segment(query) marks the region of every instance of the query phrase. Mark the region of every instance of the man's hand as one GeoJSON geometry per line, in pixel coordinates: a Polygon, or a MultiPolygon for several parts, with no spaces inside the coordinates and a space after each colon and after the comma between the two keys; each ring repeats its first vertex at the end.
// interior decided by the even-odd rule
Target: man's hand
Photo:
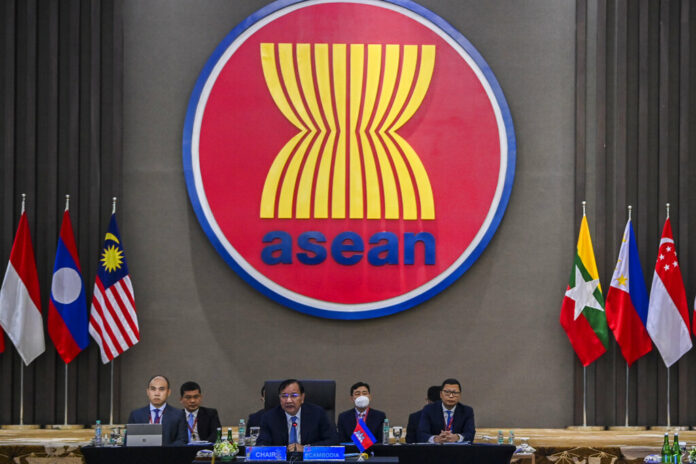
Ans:
{"type": "Polygon", "coordinates": [[[291,452],[295,451],[298,452],[302,452],[304,447],[304,446],[298,443],[292,443],[294,444],[290,444],[287,446],[287,450],[291,452]]]}
{"type": "Polygon", "coordinates": [[[435,443],[458,442],[459,440],[459,435],[446,430],[442,430],[439,435],[435,436],[434,437],[434,441],[435,443]]]}

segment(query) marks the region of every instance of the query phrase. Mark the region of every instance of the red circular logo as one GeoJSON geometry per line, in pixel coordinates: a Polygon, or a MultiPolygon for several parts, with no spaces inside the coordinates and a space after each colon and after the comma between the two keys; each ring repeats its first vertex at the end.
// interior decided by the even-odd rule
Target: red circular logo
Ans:
{"type": "Polygon", "coordinates": [[[280,1],[263,8],[235,28],[217,48],[198,80],[190,102],[184,134],[184,164],[189,195],[202,226],[219,252],[242,277],[273,299],[300,311],[323,317],[352,319],[382,316],[407,309],[441,291],[469,268],[490,240],[500,222],[510,194],[515,164],[515,136],[508,107],[493,74],[474,47],[445,21],[415,3],[400,1],[328,1],[280,1]]]}

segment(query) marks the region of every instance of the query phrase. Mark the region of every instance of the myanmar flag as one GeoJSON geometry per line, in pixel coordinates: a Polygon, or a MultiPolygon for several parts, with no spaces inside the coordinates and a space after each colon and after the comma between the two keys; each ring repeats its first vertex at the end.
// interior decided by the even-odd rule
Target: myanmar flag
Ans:
{"type": "Polygon", "coordinates": [[[602,293],[590,235],[586,218],[583,214],[578,240],[576,253],[570,276],[569,283],[562,303],[560,321],[577,355],[584,366],[588,366],[600,356],[606,352],[608,345],[608,329],[602,293]]]}

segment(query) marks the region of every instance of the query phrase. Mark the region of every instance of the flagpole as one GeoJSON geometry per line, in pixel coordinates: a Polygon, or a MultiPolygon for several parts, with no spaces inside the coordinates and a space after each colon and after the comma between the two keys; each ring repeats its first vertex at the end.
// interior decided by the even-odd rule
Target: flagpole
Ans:
{"type": "MultiPolygon", "coordinates": [[[[630,374],[628,361],[626,361],[626,370],[625,393],[625,427],[629,427],[629,374],[630,374]]],[[[628,221],[631,221],[632,217],[632,206],[629,204],[627,208],[628,212],[628,221]]]]}
{"type": "Polygon", "coordinates": [[[583,427],[587,427],[587,393],[586,395],[587,389],[587,383],[586,368],[587,367],[583,366],[583,427]]]}
{"type": "MultiPolygon", "coordinates": [[[[65,367],[64,372],[65,372],[64,381],[65,385],[64,394],[64,425],[68,425],[68,387],[69,381],[68,377],[69,373],[68,368],[68,363],[65,363],[65,367]]],[[[69,211],[69,205],[70,195],[66,193],[65,198],[65,211],[69,211]]]]}
{"type": "MultiPolygon", "coordinates": [[[[23,359],[20,362],[20,410],[19,425],[22,426],[24,425],[24,368],[23,359]]],[[[21,197],[22,197],[21,206],[21,211],[20,216],[24,214],[25,210],[26,194],[22,192],[21,197]]]]}
{"type": "MultiPolygon", "coordinates": [[[[114,360],[111,360],[110,365],[110,414],[109,425],[113,425],[113,415],[114,403],[113,399],[114,395],[114,360]]],[[[112,215],[116,214],[116,207],[117,197],[112,197],[112,215]]]]}
{"type": "MultiPolygon", "coordinates": [[[[670,401],[670,367],[667,367],[667,427],[671,427],[670,401]]],[[[666,219],[669,219],[670,215],[670,203],[666,203],[666,219]]]]}

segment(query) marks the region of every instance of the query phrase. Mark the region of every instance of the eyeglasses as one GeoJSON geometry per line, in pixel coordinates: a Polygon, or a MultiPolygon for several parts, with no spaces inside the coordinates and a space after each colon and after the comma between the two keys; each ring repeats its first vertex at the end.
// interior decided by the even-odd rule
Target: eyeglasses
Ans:
{"type": "Polygon", "coordinates": [[[293,393],[291,394],[282,394],[281,393],[280,398],[285,400],[289,398],[295,399],[299,397],[301,395],[297,393],[293,393]]]}
{"type": "Polygon", "coordinates": [[[442,390],[442,393],[446,396],[455,397],[460,395],[461,393],[460,391],[442,390]]]}

